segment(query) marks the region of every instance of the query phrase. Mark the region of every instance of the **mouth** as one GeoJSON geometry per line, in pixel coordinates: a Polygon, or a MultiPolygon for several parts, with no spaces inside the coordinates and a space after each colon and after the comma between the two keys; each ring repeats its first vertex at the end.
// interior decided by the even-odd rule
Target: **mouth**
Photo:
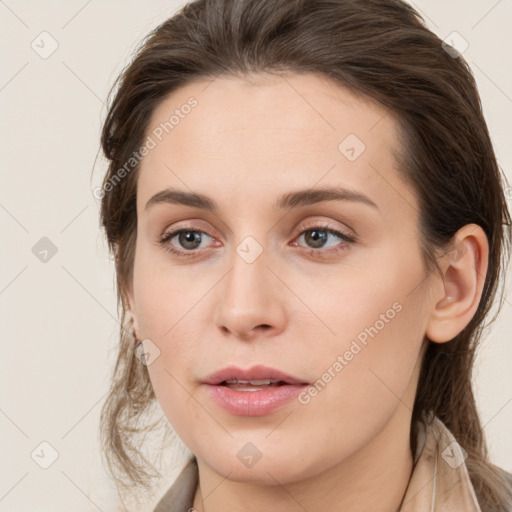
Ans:
{"type": "Polygon", "coordinates": [[[226,367],[208,376],[202,383],[211,385],[224,386],[234,389],[240,389],[255,390],[286,385],[305,385],[310,384],[306,380],[290,375],[280,370],[274,368],[261,365],[257,365],[247,369],[243,369],[233,366],[226,367]]]}
{"type": "Polygon", "coordinates": [[[205,386],[211,399],[220,407],[232,415],[252,417],[270,414],[291,402],[309,383],[302,379],[290,375],[274,368],[258,365],[246,370],[231,366],[214,373],[202,382],[205,386]]]}
{"type": "Polygon", "coordinates": [[[247,391],[251,392],[285,385],[289,385],[289,383],[283,381],[279,381],[272,379],[249,380],[237,379],[230,379],[222,382],[218,385],[224,386],[230,389],[241,391],[247,391]]]}

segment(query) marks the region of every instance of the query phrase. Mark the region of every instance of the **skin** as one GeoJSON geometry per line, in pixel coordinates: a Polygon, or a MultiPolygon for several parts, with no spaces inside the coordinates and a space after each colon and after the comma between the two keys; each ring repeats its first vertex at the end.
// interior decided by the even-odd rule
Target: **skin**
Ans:
{"type": "Polygon", "coordinates": [[[396,512],[406,489],[413,465],[409,439],[412,409],[426,337],[439,344],[450,340],[467,325],[478,305],[487,266],[488,250],[486,237],[479,225],[464,226],[454,237],[456,250],[440,259],[441,273],[426,274],[419,250],[418,205],[414,190],[400,178],[392,152],[399,149],[396,120],[379,105],[312,74],[271,76],[261,74],[246,78],[225,77],[192,83],[170,94],[153,112],[147,136],[193,95],[199,104],[143,158],[137,188],[138,225],[133,286],[128,293],[137,339],[150,340],[161,354],[147,367],[157,399],[174,430],[197,458],[200,482],[193,505],[199,512],[301,511],[305,510],[396,512]],[[242,417],[229,414],[212,401],[200,381],[213,372],[231,364],[246,368],[258,363],[272,366],[313,384],[360,335],[397,302],[402,308],[307,405],[295,400],[266,416],[242,417]],[[278,197],[290,191],[341,185],[365,194],[378,208],[354,201],[330,201],[281,211],[272,207],[278,197]],[[219,204],[216,214],[193,207],[175,204],[157,204],[145,209],[148,198],[168,187],[205,194],[219,204]],[[195,246],[176,236],[166,244],[196,254],[185,258],[168,253],[158,241],[165,233],[182,228],[198,231],[201,238],[195,246]],[[337,229],[357,238],[354,244],[324,232],[324,245],[316,243],[305,231],[305,223],[337,229]],[[348,134],[356,134],[367,148],[352,162],[337,149],[348,134]],[[251,264],[237,254],[237,246],[250,235],[263,250],[251,264]],[[246,467],[236,455],[250,441],[263,455],[253,467],[246,467]]]}

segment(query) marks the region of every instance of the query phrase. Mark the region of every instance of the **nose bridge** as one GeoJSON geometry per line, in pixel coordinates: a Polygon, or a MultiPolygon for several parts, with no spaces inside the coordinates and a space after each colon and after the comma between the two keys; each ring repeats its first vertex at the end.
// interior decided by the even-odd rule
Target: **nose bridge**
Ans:
{"type": "Polygon", "coordinates": [[[258,222],[254,222],[258,206],[250,199],[244,203],[236,203],[235,209],[238,213],[231,232],[232,240],[228,245],[229,249],[229,264],[232,269],[228,276],[230,281],[242,281],[241,286],[252,283],[257,284],[258,279],[265,280],[269,271],[265,266],[270,263],[271,256],[270,249],[272,232],[268,230],[267,220],[260,217],[258,222]]]}
{"type": "Polygon", "coordinates": [[[233,246],[229,261],[230,270],[224,281],[220,298],[217,304],[216,320],[219,327],[227,329],[238,336],[244,338],[249,337],[252,330],[262,325],[281,328],[280,324],[283,319],[283,304],[280,303],[278,286],[272,285],[269,281],[273,276],[267,266],[271,266],[270,259],[271,253],[254,236],[245,236],[239,244],[233,246]]]}
{"type": "Polygon", "coordinates": [[[231,270],[227,277],[227,285],[224,294],[227,303],[231,303],[231,307],[237,308],[241,311],[257,306],[256,302],[267,299],[270,291],[266,285],[269,271],[266,267],[268,263],[269,257],[268,250],[252,236],[246,236],[238,245],[234,246],[230,261],[231,270]]]}

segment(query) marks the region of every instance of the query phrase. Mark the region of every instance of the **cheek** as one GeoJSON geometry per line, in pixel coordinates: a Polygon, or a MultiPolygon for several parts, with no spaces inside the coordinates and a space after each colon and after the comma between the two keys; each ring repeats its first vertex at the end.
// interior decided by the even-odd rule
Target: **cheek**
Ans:
{"type": "Polygon", "coordinates": [[[159,345],[173,340],[173,344],[177,342],[176,351],[180,343],[193,338],[192,333],[195,324],[192,320],[194,316],[194,309],[215,283],[214,277],[207,272],[202,274],[201,278],[197,279],[197,271],[192,270],[193,265],[187,267],[186,265],[173,269],[163,250],[142,246],[137,252],[134,271],[134,289],[138,321],[143,336],[152,340],[159,345]],[[179,331],[178,340],[174,334],[179,331]]]}
{"type": "Polygon", "coordinates": [[[385,274],[377,268],[373,273],[370,269],[345,278],[339,286],[332,280],[314,295],[309,295],[311,306],[329,329],[323,329],[324,335],[320,337],[312,331],[303,335],[306,340],[315,340],[308,343],[308,352],[302,353],[316,373],[318,391],[316,396],[310,397],[312,406],[319,415],[326,412],[344,424],[353,421],[352,429],[362,428],[362,417],[375,416],[399,405],[410,383],[422,345],[426,324],[426,311],[422,299],[423,290],[419,286],[412,292],[423,277],[421,265],[409,266],[409,270],[402,271],[400,262],[395,262],[395,267],[389,265],[385,274]],[[328,404],[336,407],[324,407],[328,404]]]}
{"type": "Polygon", "coordinates": [[[194,369],[194,359],[199,351],[195,344],[199,337],[197,333],[198,326],[194,319],[194,309],[207,291],[207,284],[204,280],[192,279],[180,279],[180,273],[166,271],[149,263],[143,251],[137,255],[134,274],[134,291],[136,302],[136,311],[141,337],[154,353],[159,354],[147,368],[155,394],[166,415],[173,414],[174,409],[189,398],[186,391],[191,385],[184,379],[189,379],[194,369]]]}
{"type": "MultiPolygon", "coordinates": [[[[362,321],[363,329],[358,328],[356,319],[352,319],[345,335],[340,335],[321,351],[316,351],[308,359],[317,370],[317,379],[314,383],[312,395],[303,396],[303,405],[298,407],[296,419],[301,424],[304,435],[317,440],[317,450],[325,454],[325,459],[333,463],[341,458],[347,457],[377,435],[395,414],[409,414],[413,406],[413,394],[410,389],[421,344],[421,335],[412,333],[408,323],[415,319],[405,307],[383,327],[374,320],[370,323],[362,321]]],[[[293,429],[287,433],[283,428],[283,442],[286,442],[286,434],[293,436],[293,429]]]]}

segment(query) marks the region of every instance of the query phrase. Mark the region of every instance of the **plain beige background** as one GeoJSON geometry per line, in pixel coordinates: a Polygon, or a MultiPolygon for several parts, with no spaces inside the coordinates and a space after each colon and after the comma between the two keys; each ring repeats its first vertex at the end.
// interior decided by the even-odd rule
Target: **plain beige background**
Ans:
{"type": "MultiPolygon", "coordinates": [[[[0,271],[0,292],[2,339],[0,414],[1,450],[0,511],[121,511],[100,462],[98,439],[99,411],[107,390],[118,333],[113,267],[98,222],[99,201],[91,194],[106,170],[103,158],[95,159],[99,146],[99,130],[106,111],[104,104],[109,87],[142,37],[184,3],[160,0],[130,1],[74,0],[70,1],[0,0],[0,41],[3,62],[0,69],[1,151],[0,223],[2,231],[2,263],[0,271]]],[[[413,4],[423,13],[430,28],[443,38],[456,31],[470,44],[464,54],[476,76],[486,117],[500,163],[511,181],[512,148],[509,121],[512,116],[512,62],[510,57],[512,4],[509,0],[418,0],[413,4]]],[[[512,297],[509,293],[500,317],[478,353],[475,389],[493,461],[512,472],[512,297]]]]}

